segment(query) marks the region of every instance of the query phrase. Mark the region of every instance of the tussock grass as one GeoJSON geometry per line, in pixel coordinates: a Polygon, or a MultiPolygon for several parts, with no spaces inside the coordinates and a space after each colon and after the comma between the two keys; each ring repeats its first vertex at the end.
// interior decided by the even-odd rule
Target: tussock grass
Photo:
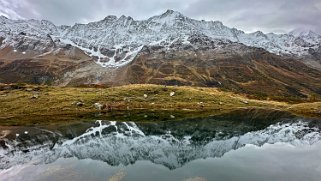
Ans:
{"type": "Polygon", "coordinates": [[[244,108],[263,108],[284,110],[288,110],[302,115],[306,111],[314,111],[318,109],[313,107],[320,107],[320,103],[310,104],[305,104],[293,105],[285,102],[269,101],[250,99],[243,95],[223,91],[213,88],[184,87],[153,85],[143,84],[145,85],[130,85],[106,88],[89,88],[59,87],[28,85],[13,86],[11,85],[0,85],[0,119],[6,119],[12,117],[35,116],[39,115],[44,116],[73,115],[97,112],[97,109],[92,105],[95,103],[107,104],[113,110],[135,110],[139,109],[156,110],[173,110],[177,111],[182,110],[197,111],[212,110],[218,112],[226,112],[237,109],[244,108]],[[77,101],[84,103],[82,106],[76,106],[77,101]],[[170,96],[171,91],[175,93],[175,96],[170,96]],[[145,93],[148,97],[143,97],[145,93]]]}
{"type": "Polygon", "coordinates": [[[286,109],[287,111],[295,113],[300,115],[304,115],[308,116],[321,118],[321,102],[316,102],[312,103],[305,103],[295,104],[290,106],[286,109]]]}

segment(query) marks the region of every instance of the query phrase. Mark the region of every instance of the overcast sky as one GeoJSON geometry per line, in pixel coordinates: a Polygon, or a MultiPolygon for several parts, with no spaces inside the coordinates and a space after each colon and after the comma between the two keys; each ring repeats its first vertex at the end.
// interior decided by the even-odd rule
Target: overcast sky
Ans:
{"type": "Polygon", "coordinates": [[[139,20],[145,19],[151,16],[160,14],[164,12],[168,9],[172,9],[192,18],[200,20],[218,20],[230,27],[234,27],[249,32],[260,30],[266,33],[269,32],[283,33],[288,32],[294,29],[301,29],[305,30],[310,29],[321,34],[321,0],[0,0],[0,14],[12,19],[47,19],[58,25],[64,24],[68,25],[72,25],[76,22],[83,23],[100,20],[109,15],[124,15],[132,17],[139,20]]]}

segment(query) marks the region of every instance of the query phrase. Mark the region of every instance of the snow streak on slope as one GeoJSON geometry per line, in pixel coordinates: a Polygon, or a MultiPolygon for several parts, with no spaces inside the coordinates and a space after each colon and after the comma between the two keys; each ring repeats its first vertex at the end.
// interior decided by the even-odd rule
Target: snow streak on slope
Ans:
{"type": "Polygon", "coordinates": [[[213,138],[207,142],[200,143],[194,140],[188,134],[181,138],[177,138],[172,135],[170,131],[162,135],[146,135],[134,122],[117,122],[113,121],[107,122],[97,121],[98,126],[90,128],[83,134],[70,140],[64,140],[60,143],[52,147],[49,143],[40,145],[34,145],[24,149],[18,149],[16,141],[6,141],[7,149],[0,149],[0,168],[3,169],[19,164],[30,163],[36,164],[49,163],[53,162],[59,158],[75,157],[81,159],[91,159],[104,161],[111,165],[117,165],[121,164],[126,165],[134,163],[139,160],[149,160],[157,164],[161,164],[171,169],[174,169],[182,166],[188,162],[196,159],[212,157],[220,157],[229,151],[234,150],[249,144],[260,146],[280,142],[288,143],[296,146],[313,144],[321,140],[320,130],[316,128],[308,128],[308,123],[299,121],[294,123],[279,123],[268,127],[259,131],[249,132],[243,135],[233,136],[218,139],[213,138]]]}

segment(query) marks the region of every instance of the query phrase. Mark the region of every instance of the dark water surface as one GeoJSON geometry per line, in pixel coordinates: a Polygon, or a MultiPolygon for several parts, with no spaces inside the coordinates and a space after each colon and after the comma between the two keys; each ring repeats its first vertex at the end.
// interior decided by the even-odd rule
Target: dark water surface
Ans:
{"type": "Polygon", "coordinates": [[[153,180],[193,181],[218,180],[283,180],[299,181],[306,180],[319,181],[321,177],[321,137],[320,130],[321,120],[297,117],[284,112],[269,110],[241,110],[225,114],[213,116],[207,113],[143,112],[144,111],[105,116],[91,117],[66,121],[53,124],[42,121],[30,124],[11,123],[16,126],[10,126],[7,121],[3,126],[0,125],[0,180],[19,180],[23,181],[46,180],[94,180],[113,181],[128,180],[132,181],[153,180]]]}

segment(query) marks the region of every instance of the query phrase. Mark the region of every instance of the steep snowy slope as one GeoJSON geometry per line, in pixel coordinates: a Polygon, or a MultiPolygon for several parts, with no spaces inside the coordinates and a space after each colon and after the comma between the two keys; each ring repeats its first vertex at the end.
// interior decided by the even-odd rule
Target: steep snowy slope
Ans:
{"type": "Polygon", "coordinates": [[[54,44],[53,40],[51,39],[50,35],[58,34],[58,30],[56,26],[50,22],[45,20],[37,21],[39,20],[11,20],[1,15],[0,20],[0,36],[3,39],[0,43],[1,48],[8,46],[12,47],[16,53],[18,51],[26,53],[27,51],[31,53],[43,53],[47,51],[50,51],[54,44]]]}

